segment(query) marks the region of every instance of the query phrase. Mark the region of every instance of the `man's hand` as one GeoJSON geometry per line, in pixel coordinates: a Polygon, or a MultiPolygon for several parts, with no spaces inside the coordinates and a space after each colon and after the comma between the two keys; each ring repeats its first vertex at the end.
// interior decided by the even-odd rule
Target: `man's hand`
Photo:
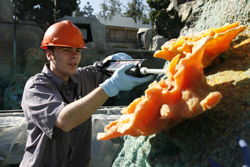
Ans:
{"type": "Polygon", "coordinates": [[[126,91],[130,90],[135,87],[153,79],[153,75],[141,78],[135,77],[128,75],[124,72],[130,68],[133,67],[133,64],[127,64],[118,69],[112,76],[111,78],[107,79],[104,83],[100,84],[100,85],[108,96],[111,97],[116,96],[119,92],[120,91],[126,91]]]}

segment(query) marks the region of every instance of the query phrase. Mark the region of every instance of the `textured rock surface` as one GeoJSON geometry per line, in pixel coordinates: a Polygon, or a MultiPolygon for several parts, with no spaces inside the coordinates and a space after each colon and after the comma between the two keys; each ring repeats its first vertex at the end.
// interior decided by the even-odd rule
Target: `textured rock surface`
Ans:
{"type": "Polygon", "coordinates": [[[157,35],[155,36],[154,36],[152,40],[153,42],[152,41],[153,45],[151,49],[153,51],[160,50],[162,45],[166,42],[169,41],[168,39],[163,37],[164,36],[157,35]]]}
{"type": "Polygon", "coordinates": [[[250,56],[249,52],[250,48],[250,40],[246,44],[236,48],[231,48],[226,52],[221,55],[222,63],[206,69],[207,80],[210,85],[214,86],[213,89],[219,91],[223,94],[223,98],[218,106],[191,120],[189,120],[167,131],[147,137],[142,136],[138,138],[127,136],[124,138],[124,142],[121,146],[120,151],[114,161],[113,166],[119,166],[116,164],[123,164],[120,166],[160,166],[169,167],[176,166],[180,167],[189,166],[196,166],[203,167],[207,166],[207,159],[210,158],[228,167],[232,166],[242,166],[242,161],[241,150],[237,143],[237,137],[243,138],[250,144],[250,123],[249,119],[250,115],[250,93],[249,89],[250,81],[250,56]],[[128,152],[132,152],[132,155],[128,155],[128,152]]]}
{"type": "MultiPolygon", "coordinates": [[[[125,136],[119,151],[113,162],[113,166],[118,166],[163,167],[188,167],[192,166],[203,167],[209,166],[206,160],[209,158],[227,167],[242,166],[242,155],[241,150],[237,142],[237,137],[244,138],[250,145],[250,123],[249,119],[250,115],[250,93],[249,89],[250,81],[250,49],[249,28],[240,34],[237,39],[231,43],[231,47],[225,52],[220,55],[220,61],[205,69],[205,73],[208,83],[212,86],[214,90],[220,91],[223,95],[223,99],[216,107],[193,119],[188,120],[169,130],[164,132],[146,137],[145,136],[137,137],[125,136]]],[[[216,1],[210,1],[204,4],[201,20],[196,21],[197,25],[195,25],[197,31],[206,29],[212,26],[218,27],[228,22],[232,23],[238,21],[242,21],[241,24],[250,25],[246,18],[241,16],[246,14],[249,7],[250,2],[246,1],[226,0],[220,0],[216,1]]]]}
{"type": "Polygon", "coordinates": [[[5,110],[12,110],[18,109],[22,108],[20,107],[23,91],[25,84],[27,80],[27,77],[21,74],[19,74],[14,77],[13,78],[6,89],[5,89],[3,98],[4,100],[3,106],[5,110]]]}
{"type": "Polygon", "coordinates": [[[26,49],[24,53],[25,64],[24,73],[27,77],[30,77],[40,72],[41,72],[42,69],[44,64],[48,61],[47,60],[45,53],[40,49],[34,48],[28,48],[30,49],[26,49]]]}
{"type": "Polygon", "coordinates": [[[232,23],[238,21],[242,24],[246,25],[250,25],[249,24],[250,15],[249,14],[250,2],[245,0],[222,0],[212,1],[206,0],[201,4],[200,8],[196,8],[195,10],[189,18],[187,23],[185,27],[182,29],[181,34],[182,35],[193,32],[199,32],[208,29],[212,27],[220,27],[224,25],[226,23],[232,23]]]}
{"type": "Polygon", "coordinates": [[[139,37],[138,41],[140,41],[139,44],[142,45],[138,47],[142,48],[146,50],[149,50],[152,44],[152,42],[153,32],[151,28],[140,28],[137,33],[138,38],[139,37]]]}
{"type": "Polygon", "coordinates": [[[1,3],[0,9],[1,13],[0,11],[0,20],[3,21],[8,21],[8,22],[12,20],[13,16],[12,14],[13,10],[12,4],[10,0],[0,0],[0,5],[1,3]]]}
{"type": "Polygon", "coordinates": [[[14,33],[14,26],[15,26],[13,18],[13,6],[10,0],[0,0],[0,23],[1,21],[0,28],[0,65],[0,89],[5,88],[9,83],[13,76],[14,72],[18,73],[22,72],[23,64],[23,54],[26,48],[34,47],[39,48],[43,34],[43,32],[41,28],[37,26],[34,22],[24,22],[16,24],[16,36],[14,33]],[[14,55],[14,42],[16,47],[16,55],[14,55]],[[15,58],[17,63],[16,67],[14,64],[15,58]]]}

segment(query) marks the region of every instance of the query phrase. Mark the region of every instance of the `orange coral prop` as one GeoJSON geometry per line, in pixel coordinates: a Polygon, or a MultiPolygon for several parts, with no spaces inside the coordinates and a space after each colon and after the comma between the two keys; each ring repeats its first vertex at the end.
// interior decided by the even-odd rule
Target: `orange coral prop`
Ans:
{"type": "Polygon", "coordinates": [[[176,56],[171,62],[166,74],[168,77],[166,81],[162,78],[160,82],[155,81],[149,85],[148,89],[145,92],[145,96],[136,99],[126,108],[121,111],[122,115],[119,120],[112,122],[105,127],[105,133],[98,133],[97,138],[99,140],[106,140],[126,135],[137,136],[143,135],[146,136],[166,130],[176,125],[185,120],[196,116],[202,113],[207,109],[215,107],[222,97],[222,95],[218,92],[211,92],[211,87],[207,84],[203,69],[201,67],[202,59],[206,44],[212,41],[213,37],[206,37],[195,43],[192,49],[192,53],[188,54],[185,58],[181,59],[178,65],[178,69],[176,71],[176,66],[181,55],[176,56]]]}
{"type": "Polygon", "coordinates": [[[163,50],[159,50],[155,52],[154,57],[162,58],[166,60],[171,61],[176,55],[180,54],[182,56],[180,57],[185,57],[187,53],[191,53],[193,45],[202,38],[208,36],[212,37],[212,41],[211,39],[206,45],[201,67],[204,68],[211,64],[214,59],[221,53],[227,50],[230,46],[231,41],[241,32],[245,30],[246,26],[244,25],[239,26],[239,22],[237,22],[233,24],[227,24],[221,27],[216,29],[212,28],[204,32],[196,33],[189,36],[181,36],[180,38],[171,40],[165,43],[161,48],[163,50]]]}

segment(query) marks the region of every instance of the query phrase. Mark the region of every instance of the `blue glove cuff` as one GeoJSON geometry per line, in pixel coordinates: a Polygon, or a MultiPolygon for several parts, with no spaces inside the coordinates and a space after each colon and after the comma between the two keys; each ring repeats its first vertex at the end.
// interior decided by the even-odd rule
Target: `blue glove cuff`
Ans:
{"type": "Polygon", "coordinates": [[[120,52],[122,53],[117,53],[112,55],[110,60],[127,60],[132,59],[132,57],[125,53],[120,52]]]}
{"type": "Polygon", "coordinates": [[[112,79],[108,79],[106,80],[101,84],[100,85],[108,96],[111,97],[116,96],[119,92],[118,88],[117,88],[112,79]]]}
{"type": "Polygon", "coordinates": [[[141,78],[134,77],[126,74],[125,71],[132,67],[134,65],[132,64],[128,64],[121,67],[113,74],[111,78],[108,79],[101,84],[100,85],[108,96],[110,97],[115,96],[120,92],[118,91],[126,91],[130,90],[135,87],[152,79],[153,77],[152,75],[150,76],[145,77],[141,78]]]}

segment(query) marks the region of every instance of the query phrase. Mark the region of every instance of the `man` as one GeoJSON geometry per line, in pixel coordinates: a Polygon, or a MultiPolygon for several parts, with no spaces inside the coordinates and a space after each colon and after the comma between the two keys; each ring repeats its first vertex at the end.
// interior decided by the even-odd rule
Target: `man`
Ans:
{"type": "MultiPolygon", "coordinates": [[[[144,78],[137,78],[125,74],[125,71],[131,67],[131,65],[124,66],[115,72],[109,79],[100,72],[83,68],[78,68],[81,57],[81,50],[86,48],[80,30],[69,21],[67,20],[51,25],[45,33],[41,46],[42,49],[46,49],[46,55],[49,63],[44,65],[42,72],[30,78],[25,85],[22,102],[22,107],[26,118],[28,135],[25,152],[20,167],[29,167],[33,166],[38,167],[80,167],[89,166],[91,151],[91,116],[108,98],[116,95],[122,90],[129,90],[136,86],[152,79],[152,76],[144,78]]],[[[111,56],[111,59],[120,59],[119,54],[111,56]]],[[[126,58],[130,56],[122,54],[126,58]]]]}

